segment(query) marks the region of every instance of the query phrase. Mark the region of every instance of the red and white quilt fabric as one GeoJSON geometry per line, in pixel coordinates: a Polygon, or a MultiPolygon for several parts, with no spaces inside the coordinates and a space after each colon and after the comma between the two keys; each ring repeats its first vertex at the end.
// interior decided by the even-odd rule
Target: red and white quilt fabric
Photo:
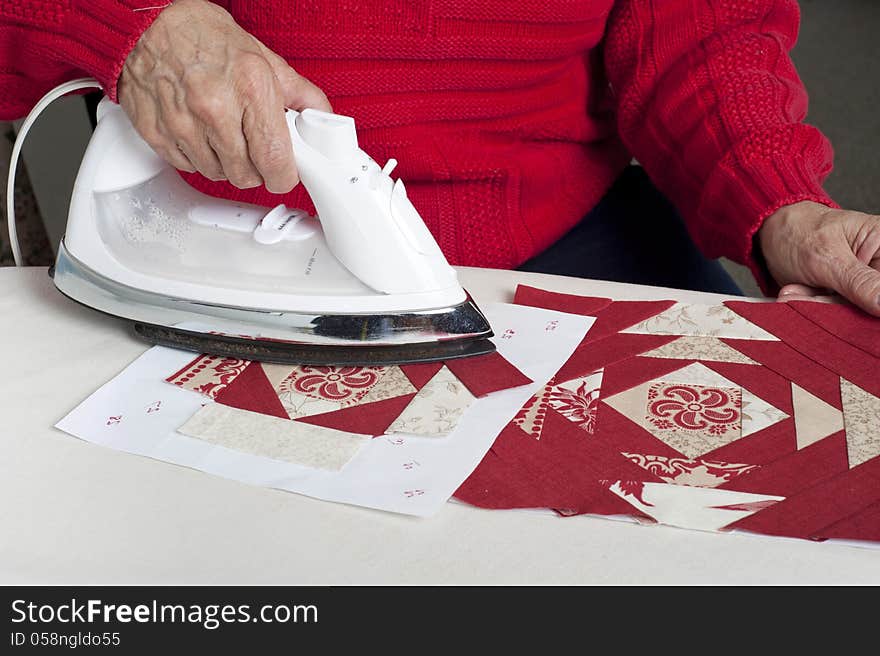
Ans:
{"type": "Polygon", "coordinates": [[[788,304],[736,302],[705,306],[664,301],[640,302],[571,296],[520,286],[515,303],[597,317],[593,328],[566,364],[502,432],[482,462],[455,494],[461,501],[488,508],[551,508],[562,514],[628,515],[639,520],[706,530],[738,530],[811,539],[880,540],[880,322],[848,307],[807,303],[788,304]]]}
{"type": "Polygon", "coordinates": [[[268,364],[206,355],[200,355],[166,380],[172,384],[204,394],[220,405],[354,434],[377,435],[399,433],[429,437],[442,437],[454,430],[460,417],[475,399],[499,390],[527,384],[532,382],[497,352],[464,360],[399,366],[354,366],[342,367],[268,364]]]}

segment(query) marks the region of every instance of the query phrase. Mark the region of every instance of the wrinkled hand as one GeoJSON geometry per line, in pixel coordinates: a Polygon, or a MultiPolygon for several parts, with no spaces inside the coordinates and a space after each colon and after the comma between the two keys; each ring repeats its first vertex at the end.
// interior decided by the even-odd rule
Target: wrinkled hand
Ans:
{"type": "Polygon", "coordinates": [[[227,180],[238,188],[250,188],[264,184],[271,193],[287,193],[299,182],[284,114],[284,108],[303,109],[309,107],[331,111],[325,94],[238,25],[226,11],[207,0],[179,0],[163,10],[142,36],[126,60],[118,85],[118,99],[140,135],[171,165],[188,172],[197,171],[211,180],[227,180]]]}
{"type": "Polygon", "coordinates": [[[758,238],[769,272],[782,287],[778,300],[836,300],[829,293],[837,293],[869,313],[880,317],[880,217],[859,212],[833,209],[817,203],[801,202],[782,208],[767,219],[758,233],[758,238]]]}

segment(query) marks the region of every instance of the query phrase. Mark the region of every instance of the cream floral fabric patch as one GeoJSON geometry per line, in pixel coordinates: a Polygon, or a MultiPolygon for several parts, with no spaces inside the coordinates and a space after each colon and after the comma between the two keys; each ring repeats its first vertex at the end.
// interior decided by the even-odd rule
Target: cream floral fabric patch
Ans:
{"type": "Polygon", "coordinates": [[[723,305],[709,305],[676,303],[667,310],[621,332],[631,334],[702,336],[771,341],[778,341],[777,337],[741,317],[723,305]]]}
{"type": "Polygon", "coordinates": [[[399,367],[349,367],[264,365],[264,370],[286,411],[292,419],[335,411],[361,404],[373,402],[413,393],[417,391],[399,367]]]}
{"type": "Polygon", "coordinates": [[[607,398],[604,402],[689,459],[694,459],[708,452],[763,429],[789,416],[785,413],[754,394],[700,363],[694,363],[675,371],[668,373],[607,398]]]}
{"type": "Polygon", "coordinates": [[[177,386],[204,394],[210,398],[215,398],[224,389],[251,363],[247,360],[207,355],[201,355],[182,369],[165,380],[177,386]]]}
{"type": "Polygon", "coordinates": [[[584,431],[591,434],[595,432],[596,417],[603,375],[602,369],[585,376],[554,385],[550,390],[547,405],[570,421],[576,424],[584,431]]]}
{"type": "Polygon", "coordinates": [[[787,418],[789,415],[768,403],[745,388],[742,388],[742,437],[748,436],[787,418]]]}
{"type": "Polygon", "coordinates": [[[475,399],[468,389],[444,365],[416,395],[405,409],[390,426],[386,433],[404,433],[413,435],[437,437],[444,436],[453,431],[464,412],[475,399]]]}
{"type": "Polygon", "coordinates": [[[843,415],[847,441],[847,452],[850,469],[880,455],[880,398],[874,396],[846,379],[841,379],[841,395],[843,406],[843,415]]]}
{"type": "Polygon", "coordinates": [[[661,382],[654,383],[648,387],[644,426],[654,435],[683,454],[692,458],[717,448],[741,437],[742,403],[740,389],[709,387],[661,382]]]}
{"type": "Polygon", "coordinates": [[[648,357],[674,359],[689,359],[757,365],[755,361],[740,353],[715,337],[693,336],[683,336],[676,340],[658,348],[642,353],[641,356],[648,357]]]}
{"type": "Polygon", "coordinates": [[[702,487],[716,487],[731,480],[737,476],[756,469],[757,465],[737,463],[727,463],[700,459],[672,458],[663,456],[628,453],[621,453],[628,459],[668,483],[679,485],[702,487]]]}

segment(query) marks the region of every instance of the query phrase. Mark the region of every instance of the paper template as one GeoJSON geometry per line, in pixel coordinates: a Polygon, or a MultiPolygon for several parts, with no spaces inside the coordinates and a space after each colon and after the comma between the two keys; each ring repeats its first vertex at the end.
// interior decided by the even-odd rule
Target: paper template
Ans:
{"type": "Polygon", "coordinates": [[[150,349],[58,423],[57,428],[88,441],[248,483],[287,490],[327,500],[422,516],[434,515],[486,454],[495,437],[529,398],[541,389],[572,353],[593,323],[592,319],[554,311],[502,304],[488,304],[483,309],[497,336],[493,340],[500,354],[535,383],[478,397],[464,413],[454,431],[444,437],[422,437],[405,434],[386,435],[367,441],[340,471],[329,471],[237,451],[177,432],[204,405],[212,402],[202,394],[164,382],[169,372],[178,371],[194,358],[191,353],[160,347],[150,349]]]}

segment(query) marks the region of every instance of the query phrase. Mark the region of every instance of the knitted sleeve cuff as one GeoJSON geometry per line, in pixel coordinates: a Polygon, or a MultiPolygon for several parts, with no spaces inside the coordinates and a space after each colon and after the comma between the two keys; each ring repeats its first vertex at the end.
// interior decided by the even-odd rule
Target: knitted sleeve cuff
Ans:
{"type": "Polygon", "coordinates": [[[755,239],[757,233],[766,218],[784,206],[803,201],[812,201],[834,207],[839,207],[823,189],[822,184],[832,168],[833,153],[830,143],[817,129],[807,125],[796,124],[752,135],[735,146],[718,165],[709,178],[702,195],[698,212],[703,218],[700,245],[708,257],[725,256],[749,267],[765,294],[776,294],[778,287],[769,274],[755,239]]]}
{"type": "Polygon", "coordinates": [[[69,55],[77,67],[91,74],[102,84],[106,95],[115,102],[117,98],[117,83],[126,59],[143,33],[171,2],[160,0],[80,0],[72,3],[65,34],[70,41],[69,55]]]}

